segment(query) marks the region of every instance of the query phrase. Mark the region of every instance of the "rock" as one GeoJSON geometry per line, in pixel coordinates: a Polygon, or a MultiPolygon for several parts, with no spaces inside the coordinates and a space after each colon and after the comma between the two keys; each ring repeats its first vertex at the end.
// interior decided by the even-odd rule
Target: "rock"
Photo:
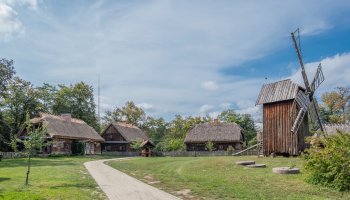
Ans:
{"type": "Polygon", "coordinates": [[[266,164],[254,164],[250,165],[246,165],[246,167],[253,168],[266,168],[266,164]]]}
{"type": "Polygon", "coordinates": [[[246,166],[247,165],[251,165],[255,164],[255,161],[237,161],[236,164],[238,165],[242,165],[246,166]]]}
{"type": "Polygon", "coordinates": [[[273,173],[284,174],[296,174],[300,173],[300,169],[298,168],[282,167],[277,167],[272,169],[273,173]]]}

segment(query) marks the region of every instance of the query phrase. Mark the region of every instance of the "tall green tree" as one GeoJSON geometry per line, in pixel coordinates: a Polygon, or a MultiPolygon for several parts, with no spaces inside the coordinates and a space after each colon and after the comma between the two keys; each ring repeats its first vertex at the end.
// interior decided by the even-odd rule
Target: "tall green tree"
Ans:
{"type": "Polygon", "coordinates": [[[15,74],[15,72],[13,64],[13,60],[4,59],[4,58],[0,60],[0,98],[2,98],[5,93],[7,89],[8,84],[15,74]]]}
{"type": "Polygon", "coordinates": [[[115,121],[123,121],[132,124],[136,126],[141,127],[144,122],[145,122],[147,118],[145,113],[143,109],[140,107],[136,106],[134,102],[132,101],[127,101],[124,106],[120,108],[121,107],[117,107],[112,111],[106,111],[105,115],[103,119],[105,123],[109,123],[115,121]]]}
{"type": "Polygon", "coordinates": [[[36,93],[34,88],[32,84],[28,81],[26,81],[18,77],[14,77],[9,83],[6,94],[4,100],[4,109],[3,114],[6,121],[11,128],[14,133],[16,133],[19,131],[20,127],[25,121],[26,117],[26,113],[29,113],[30,117],[34,116],[37,112],[36,110],[38,102],[36,98],[36,93]]]}
{"type": "Polygon", "coordinates": [[[35,89],[38,102],[37,109],[39,112],[52,113],[53,113],[53,107],[55,99],[55,96],[57,92],[57,88],[54,86],[47,83],[44,83],[43,86],[38,87],[35,89]]]}
{"type": "MultiPolygon", "coordinates": [[[[94,101],[93,91],[93,87],[83,82],[80,82],[73,85],[68,86],[64,85],[58,85],[58,89],[55,93],[52,104],[52,108],[53,114],[59,115],[63,113],[71,113],[74,118],[77,118],[82,120],[99,131],[99,125],[97,121],[97,118],[95,113],[96,105],[94,101]]],[[[49,91],[55,90],[51,87],[48,87],[49,91]]]]}
{"type": "Polygon", "coordinates": [[[4,58],[0,60],[0,151],[9,151],[10,147],[9,143],[11,138],[12,131],[11,127],[8,124],[3,115],[4,115],[4,108],[5,104],[4,99],[7,93],[7,89],[10,82],[15,74],[15,71],[13,65],[13,60],[10,60],[4,58]]]}

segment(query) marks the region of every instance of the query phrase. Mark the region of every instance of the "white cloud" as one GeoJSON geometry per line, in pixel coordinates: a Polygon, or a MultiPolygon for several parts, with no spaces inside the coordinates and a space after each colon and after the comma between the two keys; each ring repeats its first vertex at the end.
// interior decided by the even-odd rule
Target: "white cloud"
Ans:
{"type": "Polygon", "coordinates": [[[0,0],[0,4],[2,2],[7,4],[8,5],[14,6],[17,5],[22,6],[26,6],[33,10],[37,10],[39,3],[39,1],[37,0],[0,0]]]}
{"type": "MultiPolygon", "coordinates": [[[[155,116],[171,117],[176,114],[193,115],[203,112],[215,113],[236,104],[239,110],[254,113],[254,103],[261,86],[265,81],[264,77],[244,77],[234,74],[223,74],[222,70],[228,67],[239,67],[243,63],[271,54],[291,43],[286,40],[291,30],[300,27],[304,34],[312,35],[328,30],[339,23],[333,19],[334,13],[349,11],[349,6],[331,1],[297,1],[289,2],[267,1],[261,4],[254,2],[222,1],[218,2],[206,1],[161,1],[134,2],[130,1],[97,1],[92,4],[87,4],[83,1],[74,3],[65,0],[59,8],[55,7],[56,1],[47,1],[47,7],[40,12],[40,19],[34,12],[24,12],[22,18],[32,20],[31,24],[24,24],[30,28],[23,39],[13,40],[4,48],[0,48],[0,54],[15,60],[18,74],[37,85],[46,82],[53,84],[63,83],[67,84],[82,80],[96,86],[97,74],[101,74],[101,93],[109,98],[100,99],[104,108],[122,106],[125,101],[144,102],[156,107],[153,111],[155,116]],[[250,102],[243,105],[242,101],[250,102]]],[[[31,4],[25,4],[39,6],[38,0],[31,4]]]]}
{"type": "Polygon", "coordinates": [[[201,85],[204,89],[209,90],[214,90],[218,89],[218,84],[217,86],[216,82],[212,81],[205,81],[201,83],[201,85]]]}
{"type": "Polygon", "coordinates": [[[14,34],[18,34],[23,33],[24,29],[24,28],[21,22],[18,18],[18,15],[16,11],[11,7],[4,3],[0,3],[0,40],[7,41],[11,39],[14,34]]]}
{"type": "Polygon", "coordinates": [[[151,111],[155,109],[155,108],[152,104],[146,103],[139,103],[141,104],[137,104],[137,106],[142,108],[143,110],[147,111],[151,111]]]}
{"type": "Polygon", "coordinates": [[[208,113],[212,111],[213,111],[214,107],[213,105],[205,104],[206,105],[202,105],[199,109],[199,113],[206,114],[204,113],[208,113]]]}
{"type": "MultiPolygon", "coordinates": [[[[316,72],[317,67],[319,63],[322,63],[322,69],[324,74],[325,80],[319,87],[316,91],[316,94],[321,94],[326,91],[332,90],[338,86],[350,85],[350,65],[349,67],[350,59],[350,53],[344,53],[342,54],[338,54],[334,56],[325,58],[320,61],[316,62],[310,63],[305,64],[305,67],[310,85],[312,81],[316,72]]],[[[303,86],[305,85],[302,78],[300,69],[289,78],[303,86]]]]}

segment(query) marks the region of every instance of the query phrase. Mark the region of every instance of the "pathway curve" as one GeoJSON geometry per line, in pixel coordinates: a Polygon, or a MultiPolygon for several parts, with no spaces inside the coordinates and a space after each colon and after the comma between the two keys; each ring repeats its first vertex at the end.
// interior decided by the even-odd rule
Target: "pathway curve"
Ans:
{"type": "MultiPolygon", "coordinates": [[[[98,160],[96,161],[91,161],[84,163],[85,166],[100,187],[106,194],[110,200],[178,200],[180,199],[170,194],[151,186],[136,179],[103,163],[109,160],[98,160]]],[[[122,160],[129,159],[131,158],[120,158],[114,160],[122,160]]]]}

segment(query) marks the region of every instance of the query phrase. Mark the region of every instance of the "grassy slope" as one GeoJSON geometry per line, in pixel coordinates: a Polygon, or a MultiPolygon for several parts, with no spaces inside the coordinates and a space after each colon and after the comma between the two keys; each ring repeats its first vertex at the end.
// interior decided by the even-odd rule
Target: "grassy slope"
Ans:
{"type": "Polygon", "coordinates": [[[272,168],[284,166],[288,167],[293,166],[301,167],[302,161],[298,158],[267,158],[245,157],[198,157],[176,158],[165,157],[161,158],[139,158],[127,161],[112,161],[108,162],[111,166],[127,173],[145,182],[151,183],[157,187],[174,194],[178,191],[186,189],[191,189],[190,195],[179,196],[186,199],[286,199],[350,199],[350,193],[343,193],[320,187],[308,184],[303,181],[305,174],[291,175],[282,175],[272,173],[272,168]],[[264,169],[250,169],[240,166],[235,165],[234,162],[241,160],[254,160],[258,163],[266,163],[268,167],[264,169]]]}
{"type": "Polygon", "coordinates": [[[95,159],[99,159],[103,158],[98,156],[96,157],[67,157],[45,158],[36,158],[32,159],[32,165],[29,182],[30,186],[24,186],[26,170],[26,159],[6,159],[0,162],[0,199],[80,199],[106,199],[105,195],[98,187],[83,165],[84,162],[95,159]]]}

